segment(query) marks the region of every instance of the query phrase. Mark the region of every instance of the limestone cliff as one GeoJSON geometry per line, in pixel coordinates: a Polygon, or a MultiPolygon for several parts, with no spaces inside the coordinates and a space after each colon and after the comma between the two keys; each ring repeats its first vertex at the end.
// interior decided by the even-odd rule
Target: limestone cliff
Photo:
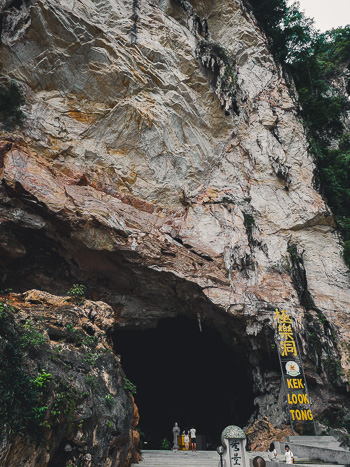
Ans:
{"type": "Polygon", "coordinates": [[[1,249],[2,282],[19,293],[32,287],[63,295],[74,280],[87,284],[92,299],[101,299],[116,309],[115,326],[145,328],[155,326],[160,318],[185,314],[198,317],[220,330],[225,340],[245,358],[253,378],[257,409],[255,416],[266,415],[277,425],[286,419],[278,404],[279,378],[275,371],[264,367],[262,350],[272,313],[276,307],[289,309],[300,332],[315,414],[330,408],[346,412],[350,370],[349,357],[349,279],[333,217],[313,183],[315,166],[308,148],[304,127],[298,116],[294,93],[270,54],[267,41],[251,13],[240,0],[152,0],[27,0],[23,2],[3,1],[0,59],[4,81],[12,80],[22,89],[26,99],[24,124],[11,131],[3,127],[0,152],[1,198],[1,249]]]}

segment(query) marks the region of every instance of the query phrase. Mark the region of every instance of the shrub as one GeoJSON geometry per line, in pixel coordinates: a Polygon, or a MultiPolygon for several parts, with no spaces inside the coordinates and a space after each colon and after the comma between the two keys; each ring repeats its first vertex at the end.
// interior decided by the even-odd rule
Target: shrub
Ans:
{"type": "Polygon", "coordinates": [[[109,394],[105,396],[105,402],[107,406],[111,407],[116,402],[114,397],[110,394],[109,394]]]}
{"type": "Polygon", "coordinates": [[[129,379],[125,378],[124,379],[124,389],[132,395],[136,394],[136,385],[133,384],[129,379]]]}
{"type": "Polygon", "coordinates": [[[10,306],[5,303],[1,302],[0,303],[0,324],[2,321],[6,321],[8,318],[8,312],[10,311],[14,311],[13,307],[10,306]]]}
{"type": "Polygon", "coordinates": [[[26,322],[24,334],[22,334],[23,329],[15,325],[9,312],[11,307],[2,303],[0,305],[1,312],[0,341],[0,419],[3,425],[5,425],[9,433],[16,433],[18,434],[26,432],[35,437],[39,434],[40,428],[45,426],[45,422],[41,419],[46,413],[47,407],[43,400],[43,392],[52,376],[43,370],[34,378],[30,378],[23,369],[23,363],[25,356],[25,352],[28,346],[37,345],[38,341],[36,329],[32,334],[32,325],[26,322]]]}
{"type": "Polygon", "coordinates": [[[92,392],[96,392],[98,387],[98,378],[92,374],[90,373],[86,378],[86,382],[91,388],[92,392]]]}
{"type": "Polygon", "coordinates": [[[96,359],[96,355],[90,352],[89,352],[84,355],[83,361],[91,365],[91,366],[95,365],[96,362],[95,357],[96,359]]]}
{"type": "Polygon", "coordinates": [[[165,438],[161,441],[160,448],[162,450],[171,450],[172,446],[170,442],[167,438],[165,438]]]}
{"type": "Polygon", "coordinates": [[[51,374],[45,372],[45,370],[42,370],[37,376],[36,378],[31,380],[31,382],[37,390],[44,391],[51,380],[52,376],[51,374]]]}
{"type": "Polygon", "coordinates": [[[81,304],[84,303],[84,297],[86,289],[85,285],[79,284],[73,284],[73,286],[68,290],[67,294],[70,296],[72,296],[75,300],[77,304],[81,304]]]}
{"type": "Polygon", "coordinates": [[[46,339],[41,329],[31,320],[26,320],[24,327],[24,331],[20,338],[20,346],[23,348],[29,348],[38,347],[46,343],[46,339]]]}

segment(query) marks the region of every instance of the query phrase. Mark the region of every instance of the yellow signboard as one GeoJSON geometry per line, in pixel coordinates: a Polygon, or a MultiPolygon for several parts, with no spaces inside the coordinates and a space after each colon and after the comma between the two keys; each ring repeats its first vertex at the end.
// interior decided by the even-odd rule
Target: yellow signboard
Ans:
{"type": "Polygon", "coordinates": [[[307,389],[304,373],[300,374],[299,364],[302,368],[302,361],[298,351],[298,346],[295,337],[292,325],[292,319],[286,310],[281,311],[276,309],[274,316],[276,334],[276,338],[279,356],[285,387],[291,422],[296,421],[313,421],[313,415],[310,406],[310,401],[307,389]]]}

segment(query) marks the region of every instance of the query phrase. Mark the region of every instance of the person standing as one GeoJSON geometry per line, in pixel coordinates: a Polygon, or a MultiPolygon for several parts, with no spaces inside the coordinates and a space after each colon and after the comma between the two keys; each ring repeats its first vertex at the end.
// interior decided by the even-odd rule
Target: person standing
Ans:
{"type": "Polygon", "coordinates": [[[272,443],[271,442],[270,447],[268,450],[268,456],[270,460],[274,460],[277,456],[277,451],[276,451],[274,443],[272,443]]]}
{"type": "Polygon", "coordinates": [[[192,447],[192,451],[196,451],[196,429],[192,426],[191,430],[190,428],[191,441],[192,447]]]}
{"type": "Polygon", "coordinates": [[[294,464],[294,458],[293,454],[288,445],[285,445],[285,458],[286,464],[294,464]]]}
{"type": "Polygon", "coordinates": [[[189,449],[189,442],[190,440],[188,431],[184,431],[184,438],[185,450],[188,451],[189,449]]]}

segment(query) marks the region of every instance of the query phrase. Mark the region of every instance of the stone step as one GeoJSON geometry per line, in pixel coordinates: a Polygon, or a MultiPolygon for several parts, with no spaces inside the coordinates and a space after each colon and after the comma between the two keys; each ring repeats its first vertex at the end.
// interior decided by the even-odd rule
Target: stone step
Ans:
{"type": "MultiPolygon", "coordinates": [[[[294,460],[294,465],[297,465],[305,467],[313,467],[317,466],[322,467],[348,467],[348,465],[339,464],[321,463],[321,462],[317,460],[313,460],[302,458],[295,457],[294,460]]],[[[265,455],[260,456],[265,459],[267,467],[277,467],[281,465],[279,464],[285,464],[284,456],[279,454],[275,460],[276,461],[270,461],[265,455]]],[[[256,456],[251,455],[256,453],[249,453],[249,457],[252,459],[256,456]]],[[[261,455],[262,453],[257,454],[261,455]]]]}
{"type": "Polygon", "coordinates": [[[164,455],[154,454],[149,454],[144,452],[143,451],[142,456],[144,459],[153,458],[151,459],[158,458],[177,459],[181,460],[182,459],[191,459],[212,460],[218,458],[219,458],[219,456],[216,452],[215,455],[209,456],[204,456],[197,453],[185,454],[176,454],[168,456],[164,455]]]}
{"type": "MultiPolygon", "coordinates": [[[[199,451],[195,452],[187,451],[155,451],[150,450],[142,452],[142,461],[138,464],[132,464],[132,467],[218,467],[219,457],[216,451],[199,451]]],[[[316,465],[324,467],[332,467],[336,465],[339,467],[348,467],[344,465],[320,463],[308,459],[296,458],[295,459],[295,465],[298,465],[306,467],[315,467],[316,465]]],[[[251,459],[259,455],[263,457],[268,461],[267,453],[255,452],[249,452],[247,456],[251,459]]],[[[278,455],[276,461],[284,463],[284,455],[278,455]]],[[[274,462],[268,462],[267,461],[267,466],[278,466],[278,463],[274,462]]]]}
{"type": "Polygon", "coordinates": [[[218,456],[217,452],[215,451],[190,451],[192,450],[186,451],[163,451],[154,449],[145,449],[141,452],[146,456],[160,456],[164,457],[169,456],[167,457],[182,456],[190,456],[194,455],[202,457],[213,457],[218,456]]]}
{"type": "Polygon", "coordinates": [[[217,467],[218,463],[219,463],[219,459],[210,461],[197,461],[196,463],[188,461],[181,461],[181,462],[174,460],[172,461],[168,459],[157,459],[159,460],[152,459],[147,460],[143,460],[138,464],[132,464],[133,467],[157,467],[185,467],[189,466],[198,467],[217,467]]]}
{"type": "MultiPolygon", "coordinates": [[[[324,467],[335,467],[333,466],[342,467],[347,467],[347,465],[337,464],[333,464],[321,463],[318,460],[312,461],[308,459],[304,460],[300,459],[295,459],[295,461],[294,465],[298,465],[306,467],[313,467],[317,466],[324,467]],[[307,463],[309,462],[314,462],[312,463],[307,463]]],[[[281,461],[279,462],[283,462],[285,461],[281,461]]]]}
{"type": "MultiPolygon", "coordinates": [[[[314,460],[306,458],[303,458],[295,456],[294,459],[294,465],[298,465],[306,467],[313,467],[317,466],[322,467],[335,467],[333,466],[342,467],[348,467],[348,465],[342,464],[333,463],[328,463],[322,462],[318,460],[314,460]]],[[[266,461],[267,467],[276,467],[280,465],[281,463],[284,464],[285,460],[284,455],[278,455],[274,462],[269,460],[266,456],[262,455],[261,457],[263,457],[266,461]]],[[[252,453],[248,453],[250,458],[252,453]]],[[[257,454],[261,455],[262,453],[257,454]]]]}
{"type": "Polygon", "coordinates": [[[209,467],[217,467],[219,459],[218,454],[214,451],[199,451],[195,452],[189,451],[181,452],[183,451],[142,451],[142,461],[138,464],[132,464],[132,467],[209,467]]]}
{"type": "Polygon", "coordinates": [[[320,436],[312,436],[307,435],[305,436],[288,436],[288,440],[291,442],[300,441],[305,441],[305,440],[318,442],[321,441],[336,441],[336,439],[332,436],[328,435],[320,436]]]}
{"type": "Polygon", "coordinates": [[[287,441],[291,444],[315,445],[317,446],[330,448],[340,448],[340,444],[338,440],[332,436],[289,436],[287,441]]]}

